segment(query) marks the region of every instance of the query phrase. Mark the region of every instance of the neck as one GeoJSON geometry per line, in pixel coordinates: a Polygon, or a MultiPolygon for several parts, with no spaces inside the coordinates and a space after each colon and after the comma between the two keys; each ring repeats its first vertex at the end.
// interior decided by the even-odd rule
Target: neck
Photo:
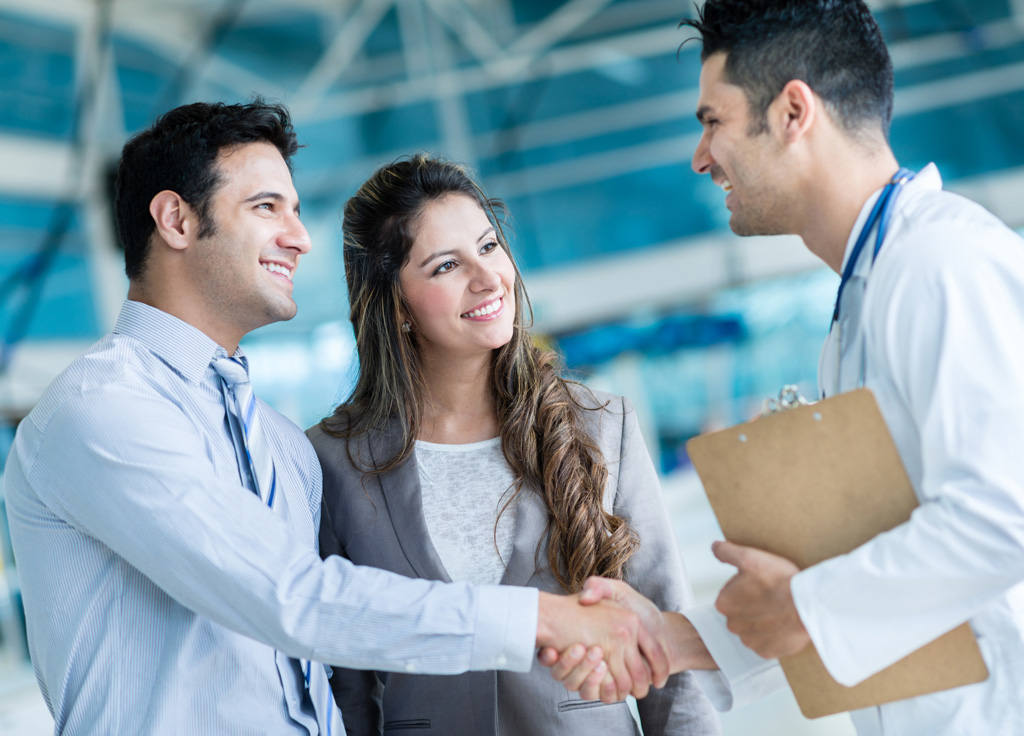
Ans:
{"type": "Polygon", "coordinates": [[[476,357],[454,362],[445,361],[443,365],[423,359],[423,377],[426,388],[423,400],[423,421],[417,439],[445,444],[463,444],[497,437],[499,427],[491,381],[491,363],[493,353],[489,352],[476,357]]]}
{"type": "Polygon", "coordinates": [[[803,225],[798,231],[807,248],[836,272],[840,272],[848,240],[862,208],[873,193],[888,183],[900,166],[888,146],[866,154],[863,148],[851,146],[836,152],[834,148],[827,160],[828,164],[809,180],[804,200],[807,204],[803,225]]]}
{"type": "Polygon", "coordinates": [[[173,316],[191,325],[202,332],[224,348],[229,356],[234,354],[245,331],[227,328],[216,321],[214,311],[201,306],[203,302],[193,298],[185,289],[176,289],[169,283],[155,278],[152,284],[145,279],[131,280],[127,299],[146,304],[173,316]]]}

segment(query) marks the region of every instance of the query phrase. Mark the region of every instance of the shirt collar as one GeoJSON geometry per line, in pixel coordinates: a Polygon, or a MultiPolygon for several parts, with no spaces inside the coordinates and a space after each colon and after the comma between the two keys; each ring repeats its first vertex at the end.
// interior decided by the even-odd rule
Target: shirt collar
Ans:
{"type": "MultiPolygon", "coordinates": [[[[192,325],[152,306],[137,301],[125,300],[113,331],[137,340],[189,381],[199,383],[204,379],[213,359],[219,356],[226,356],[226,351],[207,335],[192,325]]],[[[232,357],[239,358],[248,371],[246,357],[239,348],[232,357]]]]}
{"type": "MultiPolygon", "coordinates": [[[[905,184],[901,199],[913,193],[928,190],[942,190],[942,182],[940,174],[934,163],[929,163],[916,174],[912,180],[905,184]]],[[[846,264],[861,231],[884,186],[872,193],[862,208],[848,238],[841,266],[840,273],[844,272],[846,264]]],[[[862,271],[870,268],[871,258],[860,258],[854,272],[857,275],[863,275],[862,271]]]]}

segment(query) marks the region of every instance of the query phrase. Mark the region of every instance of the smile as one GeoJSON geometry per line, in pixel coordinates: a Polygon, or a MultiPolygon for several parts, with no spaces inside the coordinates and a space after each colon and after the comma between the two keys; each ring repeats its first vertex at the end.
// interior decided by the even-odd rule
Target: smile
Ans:
{"type": "Polygon", "coordinates": [[[482,306],[474,310],[461,315],[462,318],[472,319],[489,316],[499,311],[503,305],[503,299],[499,297],[493,301],[482,306]]]}
{"type": "Polygon", "coordinates": [[[292,270],[280,264],[271,262],[261,262],[261,266],[266,270],[272,273],[282,275],[290,281],[292,278],[292,270]]]}

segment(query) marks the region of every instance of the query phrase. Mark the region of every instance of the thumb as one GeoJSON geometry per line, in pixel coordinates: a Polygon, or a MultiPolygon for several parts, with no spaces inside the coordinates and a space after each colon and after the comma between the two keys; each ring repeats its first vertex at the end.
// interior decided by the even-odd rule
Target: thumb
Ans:
{"type": "Polygon", "coordinates": [[[601,577],[593,576],[587,579],[579,596],[579,602],[583,605],[590,605],[595,604],[604,599],[614,599],[615,592],[611,581],[601,577]]]}
{"type": "Polygon", "coordinates": [[[732,565],[742,570],[747,560],[750,548],[727,541],[717,541],[712,544],[712,551],[715,557],[721,562],[732,565]]]}

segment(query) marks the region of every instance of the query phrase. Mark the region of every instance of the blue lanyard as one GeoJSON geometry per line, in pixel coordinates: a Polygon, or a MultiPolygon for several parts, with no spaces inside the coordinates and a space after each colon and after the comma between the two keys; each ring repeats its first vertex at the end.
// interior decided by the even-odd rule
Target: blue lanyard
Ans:
{"type": "Polygon", "coordinates": [[[834,323],[838,320],[841,297],[844,289],[852,275],[863,248],[872,230],[877,222],[877,230],[872,260],[872,265],[880,250],[886,234],[892,210],[892,206],[904,185],[914,177],[916,173],[904,168],[900,168],[883,190],[870,213],[860,233],[844,269],[836,300],[832,321],[834,323]]]}

